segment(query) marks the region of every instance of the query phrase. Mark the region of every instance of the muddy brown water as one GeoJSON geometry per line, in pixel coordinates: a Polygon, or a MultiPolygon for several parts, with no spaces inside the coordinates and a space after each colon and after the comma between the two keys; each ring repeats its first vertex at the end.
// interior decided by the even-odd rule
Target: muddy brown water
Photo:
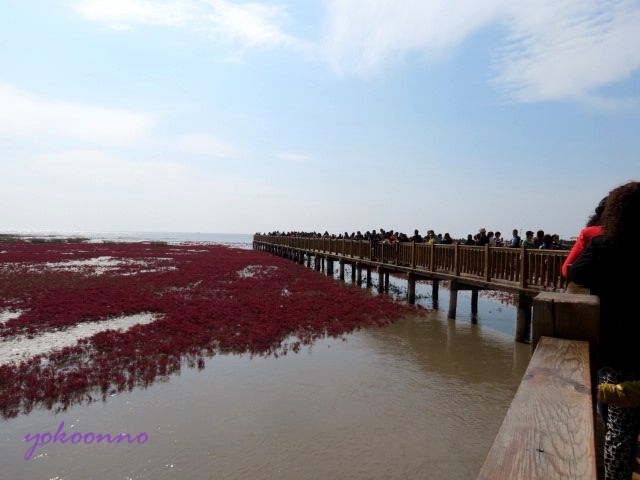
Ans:
{"type": "Polygon", "coordinates": [[[476,475],[492,443],[529,360],[529,347],[513,342],[513,337],[480,326],[448,320],[436,311],[425,318],[407,318],[382,328],[369,328],[338,339],[323,339],[295,354],[267,358],[244,355],[217,355],[207,361],[205,370],[188,369],[164,382],[111,397],[107,401],[73,407],[59,415],[43,409],[0,423],[0,479],[314,479],[469,479],[476,475]],[[143,444],[51,444],[37,448],[29,462],[22,459],[28,449],[23,438],[29,433],[55,432],[63,420],[67,432],[114,434],[147,432],[148,440],[143,444]]]}

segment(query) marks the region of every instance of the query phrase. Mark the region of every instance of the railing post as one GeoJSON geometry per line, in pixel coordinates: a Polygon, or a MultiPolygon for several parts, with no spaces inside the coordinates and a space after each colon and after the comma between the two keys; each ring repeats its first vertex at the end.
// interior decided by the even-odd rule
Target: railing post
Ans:
{"type": "Polygon", "coordinates": [[[430,256],[429,267],[429,271],[433,272],[434,271],[435,259],[435,244],[431,244],[430,247],[430,256]]]}
{"type": "Polygon", "coordinates": [[[398,265],[399,263],[400,247],[400,243],[398,240],[395,245],[395,264],[398,265]]]}
{"type": "Polygon", "coordinates": [[[460,258],[459,243],[456,242],[454,248],[454,275],[459,277],[460,273],[460,258]]]}
{"type": "Polygon", "coordinates": [[[381,255],[380,262],[383,263],[384,263],[384,241],[380,243],[381,247],[381,255]]]}
{"type": "Polygon", "coordinates": [[[415,242],[416,241],[412,242],[411,259],[411,265],[415,270],[416,264],[416,246],[415,242]]]}
{"type": "Polygon", "coordinates": [[[519,284],[520,288],[526,288],[527,286],[528,269],[527,250],[525,246],[521,246],[520,251],[520,261],[519,284]]]}
{"type": "Polygon", "coordinates": [[[489,282],[491,278],[491,254],[490,245],[486,243],[485,248],[485,279],[488,283],[489,282]]]}

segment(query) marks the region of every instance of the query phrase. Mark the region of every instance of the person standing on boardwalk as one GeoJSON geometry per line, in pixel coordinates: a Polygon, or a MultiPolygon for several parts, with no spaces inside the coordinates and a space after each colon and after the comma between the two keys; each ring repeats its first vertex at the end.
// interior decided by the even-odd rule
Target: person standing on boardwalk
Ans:
{"type": "Polygon", "coordinates": [[[518,230],[514,229],[512,233],[512,238],[509,243],[510,248],[519,248],[521,244],[521,239],[519,235],[518,234],[518,230]]]}
{"type": "MultiPolygon", "coordinates": [[[[640,289],[640,253],[636,244],[640,236],[640,182],[630,182],[611,191],[607,198],[600,222],[605,234],[594,238],[571,269],[569,279],[578,284],[589,288],[591,293],[599,296],[601,304],[601,330],[600,341],[599,384],[619,384],[624,382],[640,380],[640,357],[638,353],[638,341],[640,337],[640,322],[638,318],[637,294],[640,289]]],[[[606,424],[604,465],[606,480],[631,479],[635,446],[640,428],[640,408],[625,408],[611,404],[605,409],[601,403],[599,410],[606,424]]]]}
{"type": "Polygon", "coordinates": [[[501,232],[497,231],[496,230],[494,240],[494,244],[496,247],[500,247],[504,246],[504,241],[501,235],[501,232]]]}
{"type": "Polygon", "coordinates": [[[590,244],[593,238],[603,235],[604,231],[600,224],[602,215],[604,210],[607,197],[604,197],[597,206],[593,215],[589,219],[586,227],[581,230],[577,240],[565,261],[562,267],[562,276],[567,277],[569,266],[573,264],[578,259],[581,254],[590,244]]]}
{"type": "Polygon", "coordinates": [[[484,246],[488,244],[489,242],[489,238],[486,233],[486,229],[482,228],[479,231],[479,235],[477,240],[476,243],[477,246],[484,246]]]}
{"type": "Polygon", "coordinates": [[[534,248],[539,249],[540,247],[544,242],[544,240],[545,234],[543,230],[539,230],[536,232],[536,236],[534,239],[534,248]]]}
{"type": "Polygon", "coordinates": [[[526,248],[535,248],[534,233],[533,231],[528,231],[527,230],[525,239],[522,242],[522,246],[526,248]]]}

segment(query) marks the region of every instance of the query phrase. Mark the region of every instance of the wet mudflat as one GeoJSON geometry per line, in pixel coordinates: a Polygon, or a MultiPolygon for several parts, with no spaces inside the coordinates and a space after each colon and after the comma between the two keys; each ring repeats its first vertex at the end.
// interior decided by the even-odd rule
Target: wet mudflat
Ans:
{"type": "Polygon", "coordinates": [[[29,414],[2,421],[0,440],[0,478],[59,479],[174,479],[254,479],[273,478],[296,479],[329,478],[355,479],[398,478],[473,478],[484,460],[529,360],[528,346],[515,344],[512,337],[478,325],[448,320],[439,312],[425,316],[405,318],[384,327],[372,326],[338,338],[326,338],[283,356],[253,357],[248,354],[225,354],[206,359],[204,370],[185,368],[167,380],[107,397],[107,401],[76,405],[59,414],[38,407],[29,414]],[[51,444],[38,448],[29,462],[22,459],[27,449],[23,437],[28,433],[55,432],[63,420],[67,432],[114,434],[147,432],[148,440],[143,444],[51,444]]]}

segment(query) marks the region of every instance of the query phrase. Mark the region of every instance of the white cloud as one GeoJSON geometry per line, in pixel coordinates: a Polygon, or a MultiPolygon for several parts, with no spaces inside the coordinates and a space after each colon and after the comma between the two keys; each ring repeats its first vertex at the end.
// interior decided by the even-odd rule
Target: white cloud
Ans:
{"type": "Polygon", "coordinates": [[[234,158],[240,156],[240,150],[235,146],[209,133],[190,133],[178,137],[176,143],[178,149],[195,155],[220,158],[234,158]]]}
{"type": "Polygon", "coordinates": [[[311,161],[312,157],[308,155],[300,153],[286,152],[278,153],[272,155],[273,157],[281,160],[299,162],[304,162],[311,161]]]}
{"type": "Polygon", "coordinates": [[[515,2],[508,0],[488,0],[481,2],[474,0],[327,0],[328,26],[324,47],[326,58],[335,71],[344,74],[373,75],[412,54],[432,58],[458,46],[470,36],[491,25],[499,25],[507,31],[504,43],[495,53],[496,63],[495,83],[517,101],[539,101],[586,97],[602,86],[625,79],[640,66],[640,3],[636,0],[534,0],[527,2],[515,2]]]}
{"type": "Polygon", "coordinates": [[[582,97],[602,86],[625,79],[640,66],[640,3],[627,1],[575,0],[562,2],[545,0],[531,3],[525,8],[519,6],[506,14],[506,22],[512,33],[505,47],[498,52],[498,72],[496,82],[507,89],[517,101],[556,100],[582,97]]]}
{"type": "Polygon", "coordinates": [[[153,115],[128,110],[77,103],[51,100],[5,84],[0,84],[0,136],[25,137],[33,140],[39,136],[59,137],[104,144],[123,145],[141,141],[145,139],[156,120],[153,115]]]}
{"type": "Polygon", "coordinates": [[[501,1],[491,0],[480,2],[473,0],[327,0],[328,18],[328,30],[325,42],[325,51],[330,65],[340,73],[372,74],[401,59],[407,54],[415,52],[430,56],[457,45],[469,35],[494,19],[501,1]]]}
{"type": "Polygon", "coordinates": [[[88,20],[101,22],[114,29],[119,30],[131,28],[137,25],[144,25],[183,28],[224,41],[236,44],[244,48],[270,48],[282,46],[300,47],[305,43],[283,31],[280,25],[289,19],[285,7],[255,3],[236,3],[225,0],[181,0],[161,1],[139,0],[79,0],[74,5],[75,11],[88,20]]]}

